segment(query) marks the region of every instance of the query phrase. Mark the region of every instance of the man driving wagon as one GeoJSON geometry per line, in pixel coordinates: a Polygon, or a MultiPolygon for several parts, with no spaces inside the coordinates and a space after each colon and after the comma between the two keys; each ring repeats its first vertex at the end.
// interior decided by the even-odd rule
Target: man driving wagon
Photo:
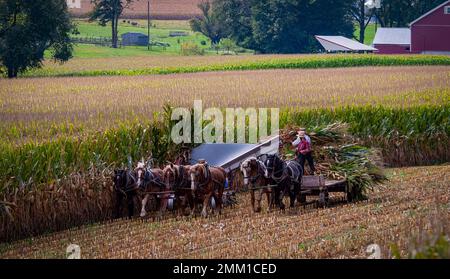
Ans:
{"type": "Polygon", "coordinates": [[[298,131],[297,138],[292,144],[296,148],[297,158],[298,161],[302,167],[302,168],[304,172],[305,161],[308,161],[312,176],[315,172],[315,169],[312,154],[311,141],[310,137],[306,134],[306,132],[304,128],[303,128],[298,131]]]}

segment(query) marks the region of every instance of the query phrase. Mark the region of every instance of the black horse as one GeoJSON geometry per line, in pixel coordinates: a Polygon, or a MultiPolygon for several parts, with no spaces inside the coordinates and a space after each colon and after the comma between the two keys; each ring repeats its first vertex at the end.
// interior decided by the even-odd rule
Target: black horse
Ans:
{"type": "Polygon", "coordinates": [[[284,196],[288,194],[290,198],[290,207],[294,207],[296,198],[300,192],[303,170],[301,166],[296,160],[283,161],[278,155],[274,154],[272,155],[265,155],[266,157],[264,161],[264,164],[266,168],[266,172],[265,174],[266,178],[271,179],[273,183],[278,186],[273,188],[272,197],[272,203],[278,204],[281,210],[285,208],[283,201],[284,196]]]}
{"type": "Polygon", "coordinates": [[[134,215],[134,208],[135,206],[134,201],[136,197],[138,188],[136,182],[133,172],[126,170],[119,169],[121,170],[114,170],[113,183],[114,181],[114,188],[116,195],[116,208],[115,217],[119,219],[122,215],[123,205],[123,199],[126,199],[127,203],[128,211],[128,218],[132,218],[134,215]]]}

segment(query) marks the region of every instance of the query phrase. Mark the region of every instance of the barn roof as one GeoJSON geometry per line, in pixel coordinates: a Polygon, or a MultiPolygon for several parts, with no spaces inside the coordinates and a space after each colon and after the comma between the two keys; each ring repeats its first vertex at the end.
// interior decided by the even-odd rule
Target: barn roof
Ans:
{"type": "Polygon", "coordinates": [[[373,43],[375,45],[381,44],[404,45],[410,45],[411,43],[411,32],[409,28],[379,28],[376,33],[373,43]]]}
{"type": "Polygon", "coordinates": [[[423,15],[412,22],[411,21],[410,26],[416,23],[426,17],[433,13],[437,10],[445,6],[446,5],[450,4],[450,0],[445,2],[444,2],[428,12],[423,15]]]}
{"type": "Polygon", "coordinates": [[[377,49],[358,42],[342,36],[321,36],[315,35],[316,38],[323,47],[328,51],[376,51],[377,49]]]}

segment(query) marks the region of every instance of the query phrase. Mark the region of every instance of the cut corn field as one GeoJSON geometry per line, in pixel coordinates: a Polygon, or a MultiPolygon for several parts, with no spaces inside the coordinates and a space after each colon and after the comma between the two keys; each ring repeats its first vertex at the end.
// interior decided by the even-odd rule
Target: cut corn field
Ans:
{"type": "Polygon", "coordinates": [[[366,247],[371,244],[379,244],[382,258],[392,258],[391,245],[397,246],[401,256],[406,257],[411,249],[418,249],[413,246],[412,238],[435,233],[436,223],[448,234],[450,229],[450,199],[450,166],[395,169],[390,170],[390,182],[383,187],[377,188],[368,200],[350,204],[339,202],[339,196],[332,196],[334,205],[326,209],[317,209],[313,204],[285,213],[278,212],[255,214],[251,212],[247,193],[239,194],[239,205],[234,209],[226,209],[222,216],[208,219],[180,217],[168,217],[159,223],[148,220],[120,220],[76,228],[48,235],[2,245],[0,247],[0,258],[64,258],[67,245],[74,243],[81,247],[81,258],[366,258],[366,247]]]}

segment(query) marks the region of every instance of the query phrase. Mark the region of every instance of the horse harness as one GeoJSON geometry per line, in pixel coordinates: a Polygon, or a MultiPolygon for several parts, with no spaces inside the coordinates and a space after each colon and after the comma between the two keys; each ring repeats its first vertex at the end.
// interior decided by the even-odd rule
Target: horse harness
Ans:
{"type": "Polygon", "coordinates": [[[287,168],[290,170],[290,171],[292,175],[288,175],[291,177],[292,181],[297,183],[301,181],[303,170],[301,166],[298,162],[294,160],[291,160],[286,163],[287,168]]]}
{"type": "MultiPolygon", "coordinates": [[[[274,171],[272,175],[272,179],[277,183],[279,183],[285,179],[289,177],[291,181],[296,183],[301,182],[302,173],[303,171],[301,166],[297,161],[293,160],[287,161],[289,162],[282,161],[279,157],[275,156],[274,158],[278,158],[278,159],[282,164],[282,168],[277,171],[274,171]],[[281,172],[281,176],[277,177],[274,175],[281,172]]],[[[275,170],[275,166],[273,167],[275,170]]],[[[274,164],[275,165],[275,161],[274,164]]]]}
{"type": "Polygon", "coordinates": [[[246,176],[242,177],[245,179],[249,179],[251,185],[253,186],[260,177],[264,177],[264,168],[263,164],[260,160],[256,160],[258,169],[257,170],[257,174],[254,176],[246,176]]]}
{"type": "MultiPolygon", "coordinates": [[[[201,189],[203,188],[211,182],[211,181],[215,183],[213,184],[216,186],[221,184],[221,182],[217,180],[212,178],[210,169],[208,164],[204,164],[206,174],[205,175],[205,181],[203,183],[199,183],[198,186],[199,189],[201,189]]],[[[217,190],[215,186],[214,190],[217,190]]]]}
{"type": "Polygon", "coordinates": [[[184,188],[182,187],[186,184],[186,180],[184,178],[185,174],[185,170],[183,166],[179,165],[176,167],[174,167],[175,171],[175,177],[174,190],[184,188]]]}
{"type": "Polygon", "coordinates": [[[285,162],[281,160],[278,156],[274,156],[273,167],[272,179],[278,184],[280,183],[285,179],[289,177],[289,174],[286,172],[286,168],[287,166],[285,162]],[[275,158],[279,159],[277,161],[281,162],[282,166],[282,168],[276,171],[275,170],[275,158]],[[276,175],[277,173],[281,173],[281,174],[278,178],[276,175]]]}
{"type": "Polygon", "coordinates": [[[154,184],[158,186],[160,191],[163,191],[166,187],[165,183],[162,182],[160,178],[161,177],[156,176],[151,170],[147,169],[145,169],[144,178],[144,182],[142,187],[140,187],[145,189],[150,183],[154,184]]]}
{"type": "Polygon", "coordinates": [[[115,182],[114,185],[114,189],[119,192],[121,192],[126,198],[128,193],[137,189],[136,188],[131,186],[136,184],[136,179],[132,173],[131,171],[121,170],[119,176],[123,179],[125,180],[123,184],[125,187],[121,187],[121,185],[118,186],[115,182]],[[131,184],[130,182],[131,180],[131,184]]]}

